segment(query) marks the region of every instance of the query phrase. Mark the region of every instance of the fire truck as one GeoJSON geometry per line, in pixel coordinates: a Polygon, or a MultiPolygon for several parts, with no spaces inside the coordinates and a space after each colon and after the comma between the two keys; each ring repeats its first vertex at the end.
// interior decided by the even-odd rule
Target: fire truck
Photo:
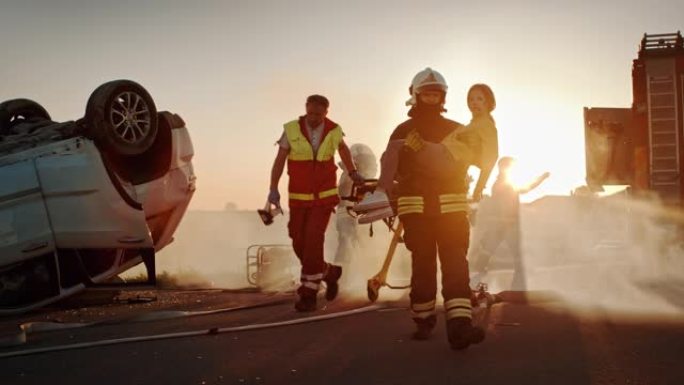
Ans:
{"type": "Polygon", "coordinates": [[[600,191],[605,185],[625,185],[636,194],[649,194],[657,196],[667,206],[681,206],[684,201],[684,165],[683,159],[684,139],[684,40],[680,31],[676,33],[660,34],[643,34],[637,58],[632,61],[633,102],[631,108],[584,108],[586,172],[587,185],[594,191],[600,191]]]}

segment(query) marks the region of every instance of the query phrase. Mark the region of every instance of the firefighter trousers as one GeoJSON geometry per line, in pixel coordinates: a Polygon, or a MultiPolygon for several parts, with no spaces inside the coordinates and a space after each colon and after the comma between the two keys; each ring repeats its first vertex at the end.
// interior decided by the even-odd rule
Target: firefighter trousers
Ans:
{"type": "Polygon", "coordinates": [[[450,213],[430,216],[422,214],[407,214],[402,216],[401,220],[404,226],[404,239],[406,246],[412,253],[412,270],[410,299],[413,319],[418,323],[422,319],[426,319],[435,315],[437,284],[437,258],[439,254],[442,276],[442,292],[447,319],[460,318],[472,318],[471,295],[469,284],[468,262],[466,258],[469,242],[470,228],[466,212],[454,212],[450,213]]]}
{"type": "Polygon", "coordinates": [[[290,210],[290,219],[288,223],[288,232],[292,242],[294,251],[301,263],[301,286],[298,292],[302,295],[315,296],[319,289],[320,283],[324,278],[328,268],[328,264],[324,261],[324,246],[325,232],[328,225],[333,208],[329,206],[315,206],[311,207],[292,207],[290,210]]]}

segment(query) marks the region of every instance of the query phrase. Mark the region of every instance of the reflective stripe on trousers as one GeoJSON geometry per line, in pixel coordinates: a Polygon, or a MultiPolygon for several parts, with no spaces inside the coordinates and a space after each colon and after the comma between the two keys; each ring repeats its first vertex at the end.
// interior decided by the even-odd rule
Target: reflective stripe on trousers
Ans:
{"type": "Polygon", "coordinates": [[[447,320],[454,318],[472,318],[472,306],[470,298],[455,298],[445,301],[444,306],[447,320]]]}
{"type": "Polygon", "coordinates": [[[428,302],[422,303],[411,303],[411,313],[413,318],[425,319],[435,314],[435,307],[437,301],[433,300],[428,302]]]}

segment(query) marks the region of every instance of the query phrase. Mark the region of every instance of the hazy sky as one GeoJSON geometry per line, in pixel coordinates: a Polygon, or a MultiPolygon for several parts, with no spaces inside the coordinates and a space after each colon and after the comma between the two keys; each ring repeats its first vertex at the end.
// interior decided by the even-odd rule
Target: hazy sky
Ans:
{"type": "Polygon", "coordinates": [[[405,118],[409,82],[415,73],[429,65],[443,74],[448,81],[447,117],[466,123],[470,120],[464,96],[471,83],[485,82],[493,88],[499,105],[494,113],[500,133],[500,154],[517,156],[528,177],[549,170],[553,176],[533,195],[567,193],[584,182],[583,106],[629,107],[631,100],[631,65],[643,33],[673,32],[684,28],[684,1],[528,1],[255,1],[145,1],[107,0],[55,1],[3,0],[0,4],[0,41],[4,51],[0,58],[0,100],[26,96],[43,104],[57,121],[81,118],[89,95],[100,83],[124,77],[140,82],[151,92],[159,109],[179,113],[187,122],[194,144],[198,189],[191,209],[221,209],[226,202],[236,202],[240,208],[257,208],[266,200],[270,169],[283,123],[302,114],[305,96],[319,92],[331,98],[330,118],[343,125],[348,143],[365,142],[380,155],[393,128],[405,118]]]}

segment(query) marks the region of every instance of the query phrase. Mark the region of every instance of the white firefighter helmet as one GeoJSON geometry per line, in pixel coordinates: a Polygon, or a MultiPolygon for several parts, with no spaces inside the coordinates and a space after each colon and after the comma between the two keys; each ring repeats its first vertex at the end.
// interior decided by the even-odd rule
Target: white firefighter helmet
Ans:
{"type": "Polygon", "coordinates": [[[440,73],[428,67],[427,68],[417,73],[413,79],[409,90],[411,97],[406,103],[407,106],[412,106],[417,104],[417,96],[421,91],[434,90],[445,92],[446,94],[448,87],[444,78],[440,73]]]}

